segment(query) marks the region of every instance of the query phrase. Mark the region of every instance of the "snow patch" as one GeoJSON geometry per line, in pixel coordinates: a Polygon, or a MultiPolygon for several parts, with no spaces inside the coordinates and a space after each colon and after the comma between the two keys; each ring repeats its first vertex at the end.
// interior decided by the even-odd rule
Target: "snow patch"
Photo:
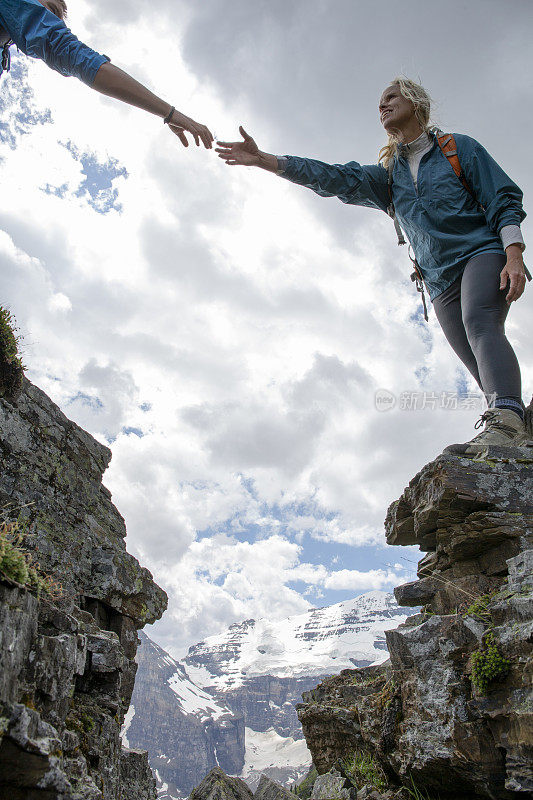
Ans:
{"type": "Polygon", "coordinates": [[[273,727],[264,732],[258,732],[246,727],[245,732],[245,764],[239,777],[246,778],[254,771],[261,771],[270,767],[297,769],[311,764],[311,755],[306,745],[305,739],[296,740],[291,737],[281,737],[273,727]]]}
{"type": "Polygon", "coordinates": [[[124,720],[120,735],[121,735],[123,746],[130,748],[129,742],[126,735],[135,714],[135,709],[133,705],[130,705],[126,714],[124,720]]]}
{"type": "Polygon", "coordinates": [[[210,695],[187,678],[180,672],[176,672],[167,682],[172,691],[175,693],[184,712],[188,714],[196,714],[206,718],[210,718],[216,720],[226,714],[230,713],[227,708],[223,707],[210,695]]]}

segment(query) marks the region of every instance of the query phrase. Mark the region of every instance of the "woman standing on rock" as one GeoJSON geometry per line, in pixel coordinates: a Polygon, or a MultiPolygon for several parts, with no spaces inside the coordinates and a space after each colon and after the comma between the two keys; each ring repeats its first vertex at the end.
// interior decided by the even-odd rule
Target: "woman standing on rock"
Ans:
{"type": "Polygon", "coordinates": [[[240,127],[243,142],[218,142],[217,154],[229,165],[256,166],[278,174],[325,197],[335,196],[345,203],[377,208],[394,217],[401,244],[403,227],[415,253],[416,287],[423,293],[424,282],[446,338],[491,403],[475,427],[485,423],[485,429],[470,442],[450,446],[447,451],[472,455],[490,444],[519,446],[527,440],[521,396],[521,376],[516,356],[505,334],[504,325],[509,306],[522,295],[526,280],[520,224],[525,216],[522,206],[522,192],[480,144],[466,135],[446,136],[430,124],[430,97],[422,86],[404,77],[395,79],[383,93],[379,103],[380,118],[389,140],[380,153],[380,164],[364,166],[352,161],[341,166],[294,156],[279,157],[260,151],[253,139],[240,127]]]}

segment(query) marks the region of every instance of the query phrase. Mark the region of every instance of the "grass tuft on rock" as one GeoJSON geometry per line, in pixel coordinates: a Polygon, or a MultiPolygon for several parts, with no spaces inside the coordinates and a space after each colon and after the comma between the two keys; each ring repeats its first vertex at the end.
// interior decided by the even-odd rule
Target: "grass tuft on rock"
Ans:
{"type": "Polygon", "coordinates": [[[413,779],[412,775],[410,775],[410,780],[411,786],[403,787],[407,793],[409,798],[413,800],[440,800],[440,795],[431,793],[426,789],[421,788],[416,785],[413,779]]]}
{"type": "Polygon", "coordinates": [[[10,522],[0,519],[0,576],[23,587],[35,592],[40,596],[42,592],[51,597],[60,597],[62,593],[62,587],[53,577],[42,573],[38,563],[34,562],[31,555],[23,547],[24,529],[18,520],[10,522]]]}
{"type": "Polygon", "coordinates": [[[21,338],[17,331],[16,321],[8,309],[0,305],[0,395],[12,399],[16,398],[22,389],[23,381],[24,366],[20,358],[19,347],[21,338]]]}
{"type": "Polygon", "coordinates": [[[384,772],[379,762],[372,754],[362,751],[355,751],[351,757],[344,760],[343,767],[346,775],[357,788],[361,788],[365,785],[370,785],[379,791],[384,791],[387,787],[387,780],[384,772]]]}

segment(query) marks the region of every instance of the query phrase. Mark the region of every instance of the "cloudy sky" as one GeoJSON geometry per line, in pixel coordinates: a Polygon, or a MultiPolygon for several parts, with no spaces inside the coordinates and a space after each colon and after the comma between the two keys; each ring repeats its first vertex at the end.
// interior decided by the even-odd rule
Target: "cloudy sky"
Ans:
{"type": "MultiPolygon", "coordinates": [[[[28,376],[57,402],[65,413],[114,450],[106,481],[128,525],[128,546],[169,593],[169,612],[148,634],[174,654],[235,621],[260,616],[279,618],[376,588],[388,589],[411,578],[417,551],[384,546],[383,522],[386,510],[414,474],[450,442],[470,439],[479,408],[441,409],[440,393],[476,392],[444,340],[432,313],[426,326],[410,281],[407,253],[397,247],[392,222],[383,214],[326,200],[263,171],[225,166],[213,152],[182,147],[158,119],[121,105],[14,52],[12,74],[1,77],[1,160],[0,261],[2,297],[19,321],[28,376]],[[375,391],[388,390],[398,399],[392,411],[376,410],[375,391]],[[421,410],[402,409],[401,392],[418,393],[421,410]]],[[[270,152],[305,155],[329,161],[374,163],[384,139],[376,108],[381,91],[398,72],[421,80],[435,99],[435,119],[444,129],[466,133],[480,140],[524,190],[526,212],[533,196],[530,137],[532,108],[531,0],[450,0],[446,5],[426,0],[298,0],[112,1],[70,0],[69,25],[83,39],[223,139],[235,138],[240,123],[270,152]]],[[[526,402],[533,392],[531,291],[512,309],[507,330],[522,363],[526,402]]],[[[522,225],[526,242],[533,242],[530,217],[522,225]]]]}

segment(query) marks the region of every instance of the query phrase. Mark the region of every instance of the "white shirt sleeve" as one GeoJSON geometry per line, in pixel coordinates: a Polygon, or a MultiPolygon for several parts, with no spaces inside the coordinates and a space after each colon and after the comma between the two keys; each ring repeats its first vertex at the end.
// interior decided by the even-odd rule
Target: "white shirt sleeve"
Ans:
{"type": "Polygon", "coordinates": [[[521,232],[520,226],[516,225],[506,225],[501,228],[500,235],[504,249],[512,244],[519,244],[523,252],[525,248],[525,244],[521,232]]]}

